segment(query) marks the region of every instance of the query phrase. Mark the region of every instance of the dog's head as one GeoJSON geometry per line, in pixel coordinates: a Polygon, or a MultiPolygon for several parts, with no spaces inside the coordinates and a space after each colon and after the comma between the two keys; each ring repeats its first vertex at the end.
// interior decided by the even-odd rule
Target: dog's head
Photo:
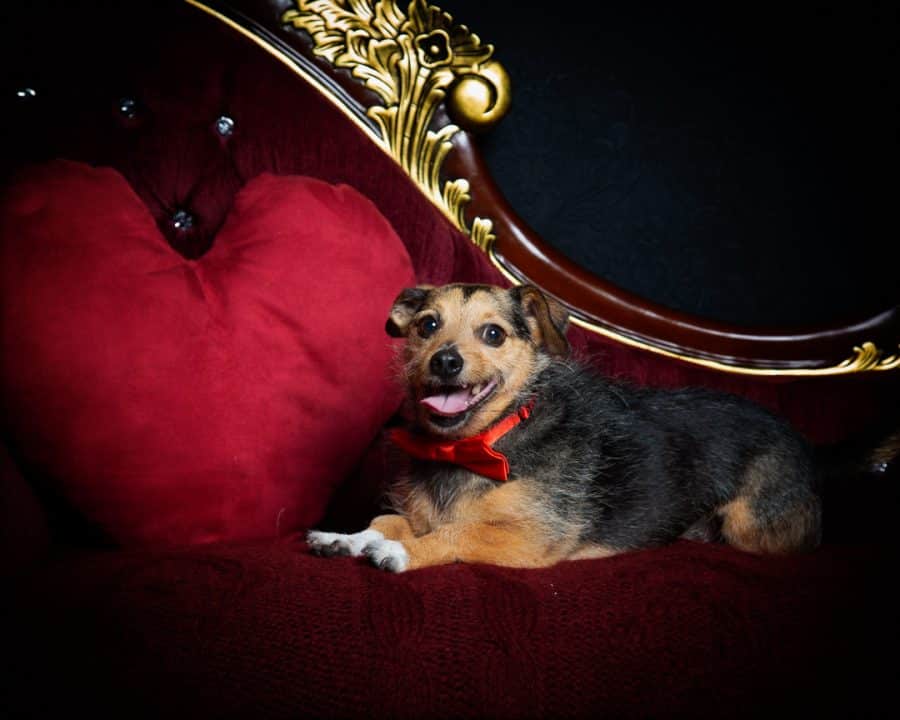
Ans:
{"type": "Polygon", "coordinates": [[[532,286],[516,287],[508,290],[486,285],[453,284],[441,287],[422,286],[403,290],[395,301],[386,325],[387,332],[394,337],[405,337],[404,357],[405,377],[412,403],[414,420],[421,428],[433,434],[454,438],[475,435],[498,420],[552,357],[568,355],[569,347],[565,334],[568,316],[562,305],[532,286]]]}

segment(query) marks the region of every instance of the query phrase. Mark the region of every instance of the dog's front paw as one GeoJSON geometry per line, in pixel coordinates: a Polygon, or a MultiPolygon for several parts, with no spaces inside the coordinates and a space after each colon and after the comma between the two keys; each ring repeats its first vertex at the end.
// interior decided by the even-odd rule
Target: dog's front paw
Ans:
{"type": "Polygon", "coordinates": [[[409,556],[403,545],[397,541],[382,539],[368,543],[363,549],[363,553],[373,565],[384,570],[397,573],[405,571],[409,565],[409,556]]]}
{"type": "Polygon", "coordinates": [[[351,534],[345,534],[317,531],[313,530],[308,532],[306,540],[311,552],[322,557],[345,556],[360,557],[364,549],[370,544],[385,540],[381,532],[373,530],[366,530],[351,534]]]}

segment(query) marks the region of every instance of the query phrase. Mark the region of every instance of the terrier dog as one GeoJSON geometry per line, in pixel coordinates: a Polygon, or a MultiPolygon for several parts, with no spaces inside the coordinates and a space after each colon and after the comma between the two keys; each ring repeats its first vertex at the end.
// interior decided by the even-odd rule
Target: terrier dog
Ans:
{"type": "Polygon", "coordinates": [[[600,557],[667,544],[679,538],[725,542],[751,553],[784,553],[814,549],[821,537],[821,506],[811,449],[787,424],[749,401],[701,389],[663,390],[635,387],[603,378],[570,359],[566,309],[531,285],[506,289],[482,285],[406,288],[396,299],[387,322],[388,334],[404,338],[403,355],[409,425],[390,434],[395,444],[409,456],[410,468],[392,490],[392,503],[397,513],[376,517],[365,531],[349,534],[310,531],[306,541],[316,554],[364,556],[379,568],[395,572],[452,562],[487,563],[519,567],[549,566],[563,560],[600,557]]]}

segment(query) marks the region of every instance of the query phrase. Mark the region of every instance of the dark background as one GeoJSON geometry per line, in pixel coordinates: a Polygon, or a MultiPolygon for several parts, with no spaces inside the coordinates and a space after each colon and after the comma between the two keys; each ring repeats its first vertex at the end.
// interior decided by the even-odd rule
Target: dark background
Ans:
{"type": "Polygon", "coordinates": [[[507,117],[481,141],[490,169],[513,206],[546,240],[603,278],[670,307],[729,322],[756,325],[803,325],[848,320],[877,312],[898,303],[896,191],[897,130],[896,85],[890,70],[897,58],[897,9],[894,3],[759,4],[486,2],[447,0],[439,5],[489,43],[512,77],[513,105],[507,117]]]}
{"type": "MultiPolygon", "coordinates": [[[[848,322],[888,309],[900,301],[897,276],[897,90],[892,69],[897,60],[898,4],[871,2],[803,4],[646,2],[561,3],[437,0],[437,4],[490,43],[512,78],[513,102],[509,115],[480,141],[490,167],[505,195],[530,226],[567,255],[617,285],[672,308],[731,323],[788,326],[848,322]]],[[[103,0],[0,5],[4,101],[16,106],[14,92],[24,82],[38,82],[48,45],[69,33],[78,58],[93,51],[68,29],[86,6],[126,9],[135,20],[115,27],[116,44],[153,31],[142,5],[103,0]]],[[[18,153],[22,138],[4,130],[6,156],[18,153]]],[[[87,76],[71,92],[95,93],[87,76]]],[[[71,118],[63,113],[53,120],[62,135],[71,118]]],[[[42,72],[65,70],[53,64],[42,72]]]]}

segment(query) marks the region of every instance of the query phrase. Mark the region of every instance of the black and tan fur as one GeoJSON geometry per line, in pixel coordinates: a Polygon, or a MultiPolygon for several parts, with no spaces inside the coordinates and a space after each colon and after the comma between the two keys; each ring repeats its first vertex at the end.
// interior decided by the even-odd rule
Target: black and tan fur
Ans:
{"type": "Polygon", "coordinates": [[[547,566],[566,559],[598,557],[665,544],[682,537],[724,541],[749,552],[784,553],[813,549],[820,541],[820,502],[810,448],[788,425],[747,400],[699,389],[661,390],[634,387],[602,378],[571,360],[565,332],[568,317],[561,306],[530,286],[506,290],[490,286],[456,284],[438,288],[423,287],[404,290],[395,302],[386,326],[391,336],[404,337],[403,372],[408,389],[408,420],[413,431],[452,439],[477,434],[534,398],[533,414],[493,446],[507,456],[512,474],[507,482],[491,481],[455,465],[412,459],[409,473],[393,488],[395,514],[376,517],[367,531],[351,535],[311,532],[307,538],[314,553],[364,555],[383,568],[396,571],[458,561],[525,567],[547,566]],[[418,400],[442,385],[487,386],[496,380],[496,389],[470,410],[449,418],[435,414],[418,400]],[[449,379],[433,358],[440,352],[452,352],[461,365],[449,379]]]}

